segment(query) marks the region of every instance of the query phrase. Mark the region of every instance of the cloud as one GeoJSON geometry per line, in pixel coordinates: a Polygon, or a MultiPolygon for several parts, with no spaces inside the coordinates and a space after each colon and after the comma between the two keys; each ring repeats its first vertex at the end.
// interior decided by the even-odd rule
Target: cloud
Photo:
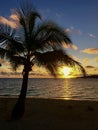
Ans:
{"type": "Polygon", "coordinates": [[[63,46],[65,49],[68,48],[70,48],[74,50],[78,50],[78,47],[77,46],[73,44],[71,45],[66,45],[64,42],[63,46]]]}
{"type": "Polygon", "coordinates": [[[96,37],[94,34],[90,33],[87,35],[91,38],[95,39],[96,37]]]}
{"type": "Polygon", "coordinates": [[[64,30],[66,31],[64,32],[71,34],[72,33],[72,29],[68,28],[64,30]]]}
{"type": "Polygon", "coordinates": [[[85,67],[87,68],[96,68],[93,66],[88,65],[88,66],[85,67]]]}
{"type": "Polygon", "coordinates": [[[77,29],[75,29],[75,28],[71,26],[72,27],[70,27],[66,29],[65,28],[65,32],[70,33],[68,34],[72,34],[72,33],[79,36],[83,34],[82,33],[81,30],[77,29]]]}
{"type": "Polygon", "coordinates": [[[0,23],[5,24],[13,28],[18,28],[19,27],[18,22],[18,16],[17,18],[16,14],[11,14],[8,19],[2,16],[0,16],[0,23]]]}
{"type": "Polygon", "coordinates": [[[9,17],[10,19],[15,21],[19,21],[18,16],[15,14],[11,14],[9,17]]]}
{"type": "Polygon", "coordinates": [[[88,63],[90,62],[90,59],[88,58],[86,58],[82,61],[87,64],[88,63]]]}
{"type": "Polygon", "coordinates": [[[80,62],[80,59],[75,56],[72,55],[71,57],[76,61],[80,62]]]}
{"type": "Polygon", "coordinates": [[[98,54],[98,48],[86,48],[88,49],[81,50],[81,52],[89,54],[98,54]]]}
{"type": "Polygon", "coordinates": [[[0,63],[4,63],[4,60],[0,58],[0,63]]]}
{"type": "Polygon", "coordinates": [[[73,31],[74,29],[75,28],[71,26],[71,27],[65,29],[65,32],[71,34],[73,31]]]}
{"type": "Polygon", "coordinates": [[[75,50],[78,50],[78,47],[76,45],[72,44],[71,48],[75,50]]]}
{"type": "Polygon", "coordinates": [[[98,62],[98,57],[94,57],[96,58],[94,60],[98,62]]]}
{"type": "Polygon", "coordinates": [[[80,36],[81,34],[82,36],[82,32],[80,30],[76,30],[76,34],[80,36]]]}

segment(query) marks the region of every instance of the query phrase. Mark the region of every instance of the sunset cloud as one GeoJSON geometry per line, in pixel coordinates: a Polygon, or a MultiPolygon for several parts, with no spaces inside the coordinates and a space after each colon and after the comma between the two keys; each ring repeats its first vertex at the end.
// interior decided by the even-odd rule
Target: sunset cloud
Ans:
{"type": "Polygon", "coordinates": [[[98,75],[98,67],[90,65],[86,66],[85,68],[88,75],[98,75]]]}
{"type": "Polygon", "coordinates": [[[90,59],[88,58],[86,58],[82,61],[87,64],[90,62],[90,59]]]}
{"type": "Polygon", "coordinates": [[[94,60],[98,62],[98,57],[94,57],[96,58],[94,60]]]}
{"type": "Polygon", "coordinates": [[[75,50],[78,50],[78,47],[77,46],[73,44],[72,46],[71,44],[71,48],[75,50]]]}
{"type": "Polygon", "coordinates": [[[75,56],[72,55],[71,57],[76,61],[80,62],[80,59],[75,56]]]}
{"type": "Polygon", "coordinates": [[[85,67],[87,68],[96,68],[93,66],[89,65],[87,66],[85,67]]]}
{"type": "Polygon", "coordinates": [[[9,17],[10,19],[15,21],[19,21],[18,16],[15,14],[11,14],[9,17]]]}
{"type": "Polygon", "coordinates": [[[16,15],[15,14],[11,14],[8,19],[2,16],[0,16],[0,23],[5,24],[13,28],[17,28],[18,26],[17,21],[18,19],[16,15]]]}
{"type": "Polygon", "coordinates": [[[0,58],[0,63],[4,63],[4,60],[0,58]]]}
{"type": "Polygon", "coordinates": [[[78,50],[78,47],[75,45],[74,44],[70,45],[63,44],[63,47],[66,48],[70,48],[74,50],[78,50]]]}
{"type": "Polygon", "coordinates": [[[81,30],[77,29],[75,29],[75,28],[71,26],[72,27],[70,27],[66,29],[65,28],[65,32],[70,33],[68,34],[72,34],[72,33],[79,36],[83,34],[82,33],[81,30]]]}
{"type": "Polygon", "coordinates": [[[81,52],[89,54],[98,54],[98,48],[86,48],[88,49],[81,50],[81,52]]]}

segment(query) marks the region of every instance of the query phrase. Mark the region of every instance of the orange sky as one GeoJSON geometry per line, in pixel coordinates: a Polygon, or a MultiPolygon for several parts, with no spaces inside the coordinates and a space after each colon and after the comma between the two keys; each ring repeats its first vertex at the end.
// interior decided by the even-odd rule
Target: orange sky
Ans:
{"type": "MultiPolygon", "coordinates": [[[[9,63],[4,61],[2,61],[2,66],[0,68],[0,77],[21,77],[22,76],[21,71],[22,73],[22,67],[19,68],[16,72],[12,70],[12,69],[9,63]]],[[[40,77],[44,78],[51,77],[51,75],[49,75],[47,71],[43,68],[39,68],[35,66],[33,67],[33,71],[31,72],[30,77],[35,77],[36,78],[40,77]]],[[[87,65],[85,69],[87,73],[88,74],[98,74],[98,67],[88,66],[87,65]]],[[[76,71],[78,70],[72,69],[71,70],[68,75],[68,77],[71,77],[76,76],[80,74],[81,73],[76,71]]],[[[59,71],[60,73],[60,77],[64,77],[62,78],[66,77],[63,72],[63,69],[61,69],[65,67],[63,66],[64,67],[60,67],[59,71]]]]}
{"type": "MultiPolygon", "coordinates": [[[[68,54],[70,55],[81,63],[82,63],[83,66],[87,66],[85,68],[87,72],[87,74],[98,74],[98,0],[68,0],[56,1],[58,0],[51,1],[47,0],[43,1],[39,0],[31,0],[31,1],[42,16],[43,20],[48,20],[46,19],[52,20],[56,22],[62,27],[63,27],[66,32],[69,33],[70,36],[73,43],[73,49],[71,49],[64,47],[67,51],[68,49],[68,54]]],[[[19,6],[19,1],[21,0],[9,0],[6,5],[6,0],[0,0],[0,10],[1,14],[0,19],[1,23],[6,23],[12,27],[17,29],[18,25],[16,25],[15,21],[17,21],[17,18],[14,13],[13,10],[19,6]]],[[[2,63],[2,67],[0,67],[0,74],[2,77],[7,73],[8,73],[10,77],[11,74],[9,73],[13,73],[10,66],[9,67],[9,63],[4,61],[0,59],[0,63],[2,63]]],[[[35,67],[33,72],[35,77],[48,77],[45,75],[47,75],[46,71],[41,68],[39,69],[36,67],[35,67]]],[[[74,70],[73,75],[76,75],[76,71],[75,72],[74,70]]],[[[20,72],[20,69],[17,71],[20,72]]]]}

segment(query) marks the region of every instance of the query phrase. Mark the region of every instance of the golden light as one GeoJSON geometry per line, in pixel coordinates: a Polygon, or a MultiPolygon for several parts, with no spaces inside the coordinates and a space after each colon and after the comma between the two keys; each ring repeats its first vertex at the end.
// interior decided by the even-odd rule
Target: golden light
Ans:
{"type": "Polygon", "coordinates": [[[64,76],[68,76],[70,73],[70,68],[66,67],[64,67],[63,69],[62,67],[62,71],[64,75],[64,76]]]}
{"type": "Polygon", "coordinates": [[[71,75],[70,76],[72,69],[69,67],[63,66],[65,67],[61,67],[59,70],[60,75],[61,73],[61,77],[69,78],[71,75]]]}

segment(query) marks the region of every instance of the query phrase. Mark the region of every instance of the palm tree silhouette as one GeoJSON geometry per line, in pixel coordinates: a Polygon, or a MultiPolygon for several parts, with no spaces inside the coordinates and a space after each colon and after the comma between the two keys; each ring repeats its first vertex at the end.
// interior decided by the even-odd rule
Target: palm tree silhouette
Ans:
{"type": "Polygon", "coordinates": [[[64,30],[56,24],[50,21],[45,22],[41,23],[39,21],[35,21],[38,19],[42,19],[40,15],[31,5],[26,3],[27,4],[22,4],[19,9],[16,10],[16,16],[18,20],[17,22],[18,24],[18,28],[14,29],[7,25],[0,24],[0,41],[1,39],[0,48],[0,54],[1,58],[4,58],[8,60],[11,64],[14,70],[15,70],[21,65],[23,65],[23,73],[22,71],[23,76],[23,80],[21,89],[20,94],[15,106],[14,107],[12,113],[12,118],[17,119],[22,117],[24,113],[26,95],[28,83],[28,77],[29,73],[34,65],[41,66],[45,67],[52,75],[56,77],[59,64],[63,63],[68,66],[77,67],[85,76],[85,71],[81,64],[73,59],[67,54],[63,48],[63,44],[69,45],[73,44],[72,43],[70,39],[64,30]]]}

